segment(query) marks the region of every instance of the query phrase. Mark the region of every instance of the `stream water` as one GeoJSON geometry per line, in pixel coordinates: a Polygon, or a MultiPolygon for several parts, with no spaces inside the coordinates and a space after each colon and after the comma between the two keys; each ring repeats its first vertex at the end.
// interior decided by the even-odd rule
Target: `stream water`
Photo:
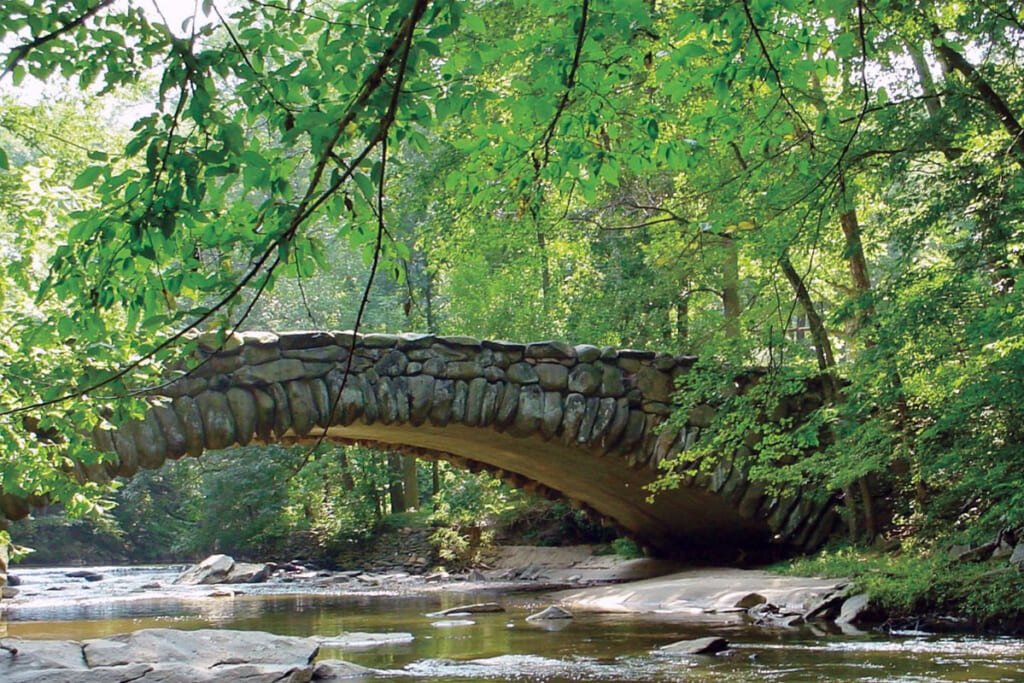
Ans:
{"type": "Polygon", "coordinates": [[[659,615],[585,614],[543,626],[525,622],[525,617],[552,602],[542,594],[465,594],[453,583],[425,595],[411,590],[412,582],[399,576],[358,592],[306,582],[238,586],[245,592],[227,597],[209,596],[218,587],[170,585],[181,567],[95,568],[104,578],[93,583],[65,576],[66,569],[20,569],[20,595],[0,611],[0,636],[80,640],[151,627],[246,629],[300,636],[335,636],[342,632],[411,632],[412,642],[363,649],[321,650],[322,657],[341,658],[381,671],[367,680],[448,681],[899,681],[1024,681],[1024,640],[933,635],[922,633],[828,633],[810,628],[777,630],[753,627],[738,618],[706,620],[659,615]],[[716,634],[730,640],[731,650],[714,657],[668,658],[651,653],[662,644],[716,634]],[[507,612],[441,619],[428,614],[448,607],[490,600],[500,602],[507,612]]]}

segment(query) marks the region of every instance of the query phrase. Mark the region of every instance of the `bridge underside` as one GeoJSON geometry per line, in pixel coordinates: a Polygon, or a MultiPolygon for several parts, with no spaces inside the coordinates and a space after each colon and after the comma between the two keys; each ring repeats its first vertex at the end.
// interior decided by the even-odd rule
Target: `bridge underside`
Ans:
{"type": "MultiPolygon", "coordinates": [[[[769,553],[770,530],[763,520],[744,519],[723,498],[703,490],[679,489],[660,493],[649,503],[650,492],[646,488],[657,476],[648,468],[625,468],[617,457],[601,457],[569,447],[556,440],[547,441],[537,437],[519,437],[482,428],[451,424],[444,427],[356,423],[346,427],[332,425],[326,438],[335,442],[354,442],[431,459],[443,459],[465,469],[486,471],[517,487],[561,497],[592,512],[634,537],[659,555],[704,561],[711,559],[731,562],[769,553]]],[[[302,439],[292,436],[285,441],[314,442],[321,429],[302,439]]]]}

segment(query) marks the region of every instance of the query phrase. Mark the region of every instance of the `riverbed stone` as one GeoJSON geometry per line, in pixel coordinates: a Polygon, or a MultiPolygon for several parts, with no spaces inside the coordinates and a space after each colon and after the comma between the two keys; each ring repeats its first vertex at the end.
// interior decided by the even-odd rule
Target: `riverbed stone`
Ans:
{"type": "Polygon", "coordinates": [[[175,584],[192,585],[205,585],[222,583],[235,565],[234,559],[228,555],[216,554],[208,557],[198,564],[191,567],[178,576],[174,581],[175,584]]]}
{"type": "Polygon", "coordinates": [[[273,565],[266,563],[253,563],[235,562],[222,583],[235,584],[262,583],[267,581],[273,570],[273,565]]]}
{"type": "Polygon", "coordinates": [[[379,646],[410,643],[416,639],[412,633],[404,632],[342,632],[335,636],[324,636],[315,638],[323,647],[342,649],[366,649],[379,646]]]}
{"type": "Polygon", "coordinates": [[[572,613],[565,609],[556,605],[552,605],[539,612],[529,615],[525,620],[530,621],[557,620],[564,619],[570,619],[574,618],[572,613]]]}
{"type": "Polygon", "coordinates": [[[659,648],[656,653],[661,655],[678,656],[701,655],[713,655],[723,651],[729,648],[729,644],[726,639],[719,637],[705,637],[689,640],[679,641],[659,648]]]}
{"type": "Polygon", "coordinates": [[[864,613],[870,609],[870,596],[864,593],[861,593],[850,597],[845,600],[840,608],[839,614],[835,621],[836,624],[856,624],[864,613]]]}
{"type": "Polygon", "coordinates": [[[223,629],[202,629],[194,631],[182,631],[174,629],[154,628],[102,638],[83,641],[83,650],[86,663],[90,668],[144,663],[184,663],[199,669],[207,669],[226,664],[310,665],[319,649],[319,645],[314,639],[282,636],[256,631],[239,631],[223,629]]]}
{"type": "Polygon", "coordinates": [[[321,659],[316,662],[313,668],[312,678],[316,681],[334,681],[358,678],[367,678],[374,674],[375,670],[342,660],[334,659],[321,659]]]}
{"type": "Polygon", "coordinates": [[[81,670],[87,667],[80,643],[73,641],[24,639],[20,638],[3,638],[4,648],[0,648],[0,680],[8,680],[20,673],[58,669],[69,670],[81,670]]]}
{"type": "Polygon", "coordinates": [[[448,608],[440,611],[430,613],[426,616],[433,617],[453,616],[464,614],[493,613],[505,612],[505,608],[497,602],[486,602],[484,603],[476,603],[448,608]]]}

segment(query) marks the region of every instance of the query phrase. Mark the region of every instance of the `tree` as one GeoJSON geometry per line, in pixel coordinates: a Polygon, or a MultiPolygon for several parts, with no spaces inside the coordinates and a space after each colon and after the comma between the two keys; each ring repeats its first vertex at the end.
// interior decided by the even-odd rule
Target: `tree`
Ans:
{"type": "MultiPolygon", "coordinates": [[[[709,455],[746,458],[754,474],[780,486],[813,481],[844,492],[852,528],[875,530],[873,499],[886,492],[899,519],[950,518],[956,508],[973,509],[990,524],[1022,521],[1015,491],[1004,486],[1024,422],[1011,401],[1018,387],[1022,180],[1021,11],[1012,5],[847,0],[719,3],[660,2],[405,0],[371,3],[246,3],[228,15],[213,1],[180,29],[129,2],[22,2],[0,17],[5,79],[61,77],[103,91],[154,82],[150,110],[139,117],[123,147],[91,143],[88,165],[72,181],[84,204],[60,218],[46,272],[37,284],[17,265],[8,285],[35,296],[5,315],[11,332],[3,352],[12,369],[0,387],[5,492],[73,498],[81,491],[63,473],[97,462],[80,433],[106,414],[114,422],[140,406],[126,398],[160,376],[162,361],[186,352],[192,330],[241,328],[254,321],[264,292],[290,281],[306,286],[342,238],[363,252],[367,281],[381,272],[407,279],[406,318],[436,329],[522,338],[538,335],[696,350],[716,382],[695,377],[690,387],[740,411],[744,418],[716,424],[705,439],[709,455]],[[752,446],[737,446],[792,392],[819,381],[829,388],[803,428],[779,424],[752,446]],[[720,390],[751,364],[766,365],[771,381],[741,397],[720,390]],[[792,333],[797,310],[808,322],[810,341],[792,333]],[[9,454],[32,448],[25,466],[9,454]]],[[[359,295],[345,319],[364,324],[367,296],[359,295]]]]}

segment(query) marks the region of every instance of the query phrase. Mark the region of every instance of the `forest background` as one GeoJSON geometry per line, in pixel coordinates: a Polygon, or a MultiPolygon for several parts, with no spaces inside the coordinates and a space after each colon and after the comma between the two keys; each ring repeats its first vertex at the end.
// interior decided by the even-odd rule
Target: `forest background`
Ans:
{"type": "Polygon", "coordinates": [[[61,0],[6,3],[0,14],[4,98],[0,103],[0,367],[0,481],[7,501],[46,494],[73,518],[102,519],[145,545],[193,553],[226,543],[268,547],[301,531],[321,542],[368,530],[387,512],[385,491],[419,488],[404,504],[451,510],[461,495],[507,507],[516,495],[458,473],[364,452],[241,449],[150,473],[117,490],[79,481],[68,472],[101,459],[82,434],[140,413],[139,389],[158,382],[165,362],[188,352],[193,331],[272,328],[415,330],[527,341],[547,338],[697,355],[700,361],[679,389],[680,420],[692,403],[709,400],[723,408],[700,448],[667,466],[660,485],[669,486],[699,458],[703,468],[723,454],[739,458],[770,488],[802,487],[841,501],[850,542],[926,549],[958,537],[977,540],[1024,526],[1024,324],[1021,289],[1024,170],[1024,12],[1019,3],[891,0],[673,1],[390,0],[377,2],[196,2],[183,22],[166,20],[159,3],[61,0]],[[765,420],[785,397],[814,378],[824,386],[824,405],[800,425],[765,420]],[[739,396],[726,387],[754,365],[769,378],[739,396]],[[214,538],[224,515],[253,523],[238,539],[214,538]],[[58,93],[31,105],[25,88],[58,93]]]}

